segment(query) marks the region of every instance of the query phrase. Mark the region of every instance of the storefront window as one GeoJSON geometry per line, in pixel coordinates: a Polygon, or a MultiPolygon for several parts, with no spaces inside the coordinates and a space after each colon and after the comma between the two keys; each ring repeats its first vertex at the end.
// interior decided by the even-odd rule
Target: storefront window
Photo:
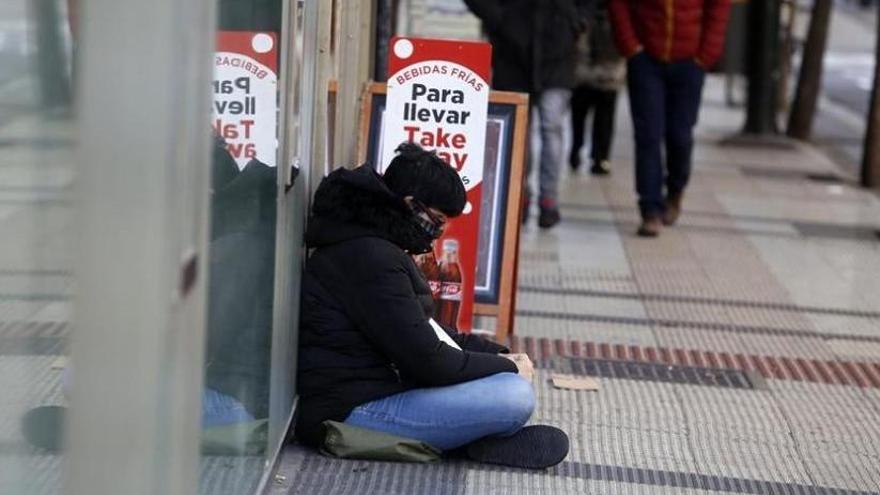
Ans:
{"type": "MultiPolygon", "coordinates": [[[[196,209],[205,188],[158,179],[148,185],[137,175],[140,153],[114,169],[129,169],[133,190],[150,187],[150,198],[175,198],[189,210],[173,209],[185,222],[163,217],[169,227],[148,230],[141,205],[153,205],[138,198],[125,205],[125,229],[106,233],[116,239],[134,237],[135,232],[164,240],[156,243],[171,254],[147,261],[139,275],[168,272],[174,301],[159,300],[166,314],[153,310],[154,321],[95,329],[97,318],[75,318],[80,352],[68,360],[74,323],[73,294],[95,294],[95,285],[125,284],[124,291],[136,293],[140,281],[131,276],[109,277],[102,261],[84,267],[77,250],[82,226],[100,224],[110,213],[111,198],[85,213],[75,181],[103,167],[76,167],[77,146],[112,119],[141,136],[136,115],[109,112],[84,129],[104,93],[93,86],[118,90],[113,96],[132,93],[82,68],[78,41],[94,39],[103,19],[89,18],[90,39],[77,28],[77,2],[70,0],[7,0],[0,3],[0,494],[53,494],[88,485],[82,448],[110,456],[108,445],[123,447],[125,443],[90,441],[103,423],[89,420],[94,410],[115,421],[113,400],[139,398],[137,418],[118,418],[146,431],[167,433],[151,447],[125,453],[172,473],[181,457],[195,462],[195,441],[187,440],[191,453],[166,438],[181,438],[177,419],[200,408],[201,493],[252,494],[266,477],[292,411],[294,394],[295,336],[306,185],[288,180],[295,175],[280,150],[292,150],[289,138],[298,125],[297,108],[281,119],[284,92],[298,64],[282,64],[282,50],[296,50],[282,42],[284,11],[297,3],[280,0],[218,0],[213,84],[203,87],[213,95],[211,115],[203,116],[213,131],[209,247],[206,273],[195,268],[202,259],[197,240],[204,223],[196,209]],[[195,287],[205,279],[204,382],[201,392],[179,364],[194,351],[181,336],[202,311],[195,287]],[[133,370],[141,364],[149,392],[120,382],[113,390],[95,386],[86,377],[113,375],[112,370],[133,370]],[[91,106],[74,111],[75,86],[92,97],[91,106]],[[140,350],[136,345],[144,334],[163,344],[140,350]],[[119,337],[110,344],[99,337],[106,330],[119,337]],[[280,244],[286,256],[276,267],[276,247],[280,244]],[[80,428],[65,427],[75,415],[80,428]],[[80,432],[73,442],[64,433],[80,432]],[[104,394],[107,404],[92,400],[104,394]],[[75,114],[84,116],[78,129],[75,114]]],[[[182,122],[167,163],[154,160],[158,169],[185,171],[166,175],[205,186],[198,159],[202,137],[182,122]]],[[[199,103],[185,95],[192,76],[178,74],[165,80],[181,100],[194,116],[199,103]]],[[[150,47],[137,43],[116,49],[103,42],[104,54],[124,59],[150,47]]],[[[172,480],[176,487],[194,482],[196,474],[189,468],[172,480]]],[[[119,243],[112,254],[128,260],[135,255],[119,248],[143,245],[119,243]]],[[[97,199],[110,191],[112,181],[89,190],[97,199]]],[[[187,11],[190,16],[211,6],[206,1],[187,11]]],[[[99,302],[88,306],[93,312],[112,311],[99,302]]],[[[163,487],[168,477],[149,479],[150,486],[163,487]]],[[[131,310],[144,306],[129,298],[131,310]]],[[[97,236],[86,245],[101,246],[97,236]]]]}
{"type": "Polygon", "coordinates": [[[270,423],[280,420],[270,415],[273,367],[285,365],[273,359],[274,332],[290,331],[275,326],[277,214],[280,195],[285,193],[279,186],[279,138],[278,105],[280,88],[282,0],[221,0],[218,5],[218,27],[214,74],[211,124],[214,132],[210,251],[205,379],[202,401],[202,438],[203,472],[201,487],[203,493],[251,493],[258,484],[274,454],[271,447],[276,443],[270,423]]]}

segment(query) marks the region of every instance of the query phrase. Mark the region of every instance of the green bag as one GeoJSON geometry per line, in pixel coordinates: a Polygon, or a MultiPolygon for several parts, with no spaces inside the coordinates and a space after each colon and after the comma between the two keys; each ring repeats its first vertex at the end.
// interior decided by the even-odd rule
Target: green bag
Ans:
{"type": "Polygon", "coordinates": [[[325,455],[345,459],[351,459],[381,461],[426,463],[440,461],[442,452],[423,442],[333,421],[325,421],[322,425],[326,434],[320,451],[325,455]]]}
{"type": "Polygon", "coordinates": [[[206,455],[243,455],[247,456],[262,455],[266,448],[268,437],[268,421],[264,419],[252,421],[204,428],[201,433],[201,452],[206,455]]]}

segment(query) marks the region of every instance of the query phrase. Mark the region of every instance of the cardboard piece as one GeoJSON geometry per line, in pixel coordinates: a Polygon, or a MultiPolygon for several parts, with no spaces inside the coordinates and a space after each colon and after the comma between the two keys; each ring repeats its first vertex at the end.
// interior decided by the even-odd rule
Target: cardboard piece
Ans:
{"type": "Polygon", "coordinates": [[[553,373],[551,376],[551,380],[554,387],[558,389],[572,390],[599,391],[599,382],[595,377],[589,376],[574,375],[557,373],[553,373]]]}

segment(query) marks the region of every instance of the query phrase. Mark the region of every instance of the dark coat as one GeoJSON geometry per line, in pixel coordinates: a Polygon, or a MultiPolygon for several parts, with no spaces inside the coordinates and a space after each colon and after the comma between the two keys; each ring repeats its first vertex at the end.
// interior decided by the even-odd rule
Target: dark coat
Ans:
{"type": "Polygon", "coordinates": [[[254,417],[263,418],[268,417],[270,351],[274,281],[276,169],[252,159],[241,172],[220,138],[216,139],[214,149],[211,208],[212,221],[209,277],[205,384],[209,387],[239,400],[254,417]]]}
{"type": "Polygon", "coordinates": [[[512,361],[496,355],[504,347],[476,337],[447,331],[465,350],[459,351],[441,342],[427,320],[433,313],[431,291],[420,271],[404,249],[409,244],[409,210],[386,186],[379,175],[366,166],[353,170],[339,169],[324,179],[317,192],[306,238],[309,248],[316,248],[307,262],[303,277],[298,370],[298,391],[300,398],[295,434],[301,442],[317,447],[322,441],[321,423],[326,420],[344,421],[353,409],[359,405],[418,387],[442,386],[468,381],[501,372],[517,372],[512,361]]]}
{"type": "Polygon", "coordinates": [[[574,84],[575,43],[578,35],[584,28],[590,4],[590,0],[464,0],[471,11],[480,19],[493,47],[493,64],[492,89],[525,92],[536,94],[546,89],[561,88],[572,88],[574,84]]]}
{"type": "Polygon", "coordinates": [[[595,13],[589,22],[587,31],[580,36],[576,45],[577,51],[577,61],[575,67],[575,79],[577,84],[604,91],[618,91],[626,82],[626,71],[625,60],[618,51],[613,38],[611,25],[607,10],[607,0],[599,0],[595,13]]]}

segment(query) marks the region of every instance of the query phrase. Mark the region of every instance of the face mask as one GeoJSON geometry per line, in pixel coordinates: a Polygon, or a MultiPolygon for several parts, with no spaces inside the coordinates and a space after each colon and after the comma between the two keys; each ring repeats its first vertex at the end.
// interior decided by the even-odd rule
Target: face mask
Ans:
{"type": "Polygon", "coordinates": [[[411,206],[413,213],[413,221],[420,229],[424,233],[426,237],[433,241],[437,239],[442,235],[443,231],[444,222],[436,218],[424,204],[414,199],[411,206]]]}

